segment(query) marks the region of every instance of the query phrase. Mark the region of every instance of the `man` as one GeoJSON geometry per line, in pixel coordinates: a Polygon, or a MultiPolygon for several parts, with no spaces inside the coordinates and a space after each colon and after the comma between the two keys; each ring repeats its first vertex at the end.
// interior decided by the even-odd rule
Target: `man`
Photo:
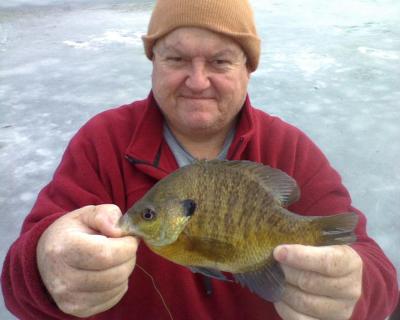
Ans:
{"type": "Polygon", "coordinates": [[[95,319],[384,319],[393,309],[397,300],[397,280],[394,268],[374,241],[367,236],[365,216],[351,206],[351,200],[339,177],[320,151],[302,132],[278,119],[252,107],[247,91],[250,74],[257,68],[260,48],[250,7],[246,0],[158,0],[144,42],[146,53],[153,63],[152,91],[147,99],[99,114],[83,126],[70,143],[51,183],[42,190],[32,211],[25,221],[21,235],[8,252],[2,275],[2,286],[7,307],[21,319],[73,319],[80,316],[95,319]],[[182,165],[204,158],[248,159],[279,168],[295,178],[301,188],[302,198],[289,209],[303,215],[325,215],[348,211],[359,213],[359,224],[356,230],[358,241],[350,246],[313,247],[296,245],[283,245],[275,249],[274,256],[281,263],[287,282],[282,299],[274,304],[265,301],[236,284],[213,280],[204,282],[204,277],[160,258],[132,237],[125,237],[115,224],[121,215],[156,182],[182,165]]]}

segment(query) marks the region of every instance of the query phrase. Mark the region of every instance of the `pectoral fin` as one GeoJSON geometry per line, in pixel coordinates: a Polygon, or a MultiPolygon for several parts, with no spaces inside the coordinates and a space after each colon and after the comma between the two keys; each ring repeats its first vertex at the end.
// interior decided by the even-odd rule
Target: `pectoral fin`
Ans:
{"type": "Polygon", "coordinates": [[[233,275],[236,281],[240,283],[241,285],[246,287],[252,292],[264,299],[273,302],[280,300],[283,292],[285,281],[284,274],[278,262],[277,262],[271,257],[264,266],[257,270],[249,272],[235,274],[233,275]]]}

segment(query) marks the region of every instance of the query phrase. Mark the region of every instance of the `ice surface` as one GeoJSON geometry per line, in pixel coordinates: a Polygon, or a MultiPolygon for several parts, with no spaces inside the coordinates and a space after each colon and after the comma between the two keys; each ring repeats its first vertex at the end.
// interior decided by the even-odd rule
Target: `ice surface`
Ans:
{"type": "MultiPolygon", "coordinates": [[[[400,1],[356,0],[351,1],[289,0],[253,0],[259,33],[263,40],[260,68],[253,75],[249,91],[255,105],[296,125],[313,138],[340,173],[354,200],[354,204],[368,216],[368,229],[400,271],[400,257],[398,253],[400,194],[400,1]]],[[[38,192],[49,180],[70,138],[82,124],[95,114],[105,109],[145,97],[149,91],[151,66],[144,56],[140,38],[145,31],[153,1],[114,1],[8,0],[0,3],[0,255],[2,261],[9,246],[17,236],[23,219],[32,205],[38,192]]],[[[13,319],[1,304],[0,319],[13,319]]]]}

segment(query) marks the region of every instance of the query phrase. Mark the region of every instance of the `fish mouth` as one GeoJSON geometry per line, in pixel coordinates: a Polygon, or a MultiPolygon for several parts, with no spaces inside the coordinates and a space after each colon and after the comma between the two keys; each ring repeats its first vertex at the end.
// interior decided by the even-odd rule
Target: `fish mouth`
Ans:
{"type": "Polygon", "coordinates": [[[142,236],[139,231],[129,220],[129,215],[127,214],[123,214],[125,215],[121,216],[117,223],[117,227],[121,229],[122,231],[123,236],[142,236]]]}

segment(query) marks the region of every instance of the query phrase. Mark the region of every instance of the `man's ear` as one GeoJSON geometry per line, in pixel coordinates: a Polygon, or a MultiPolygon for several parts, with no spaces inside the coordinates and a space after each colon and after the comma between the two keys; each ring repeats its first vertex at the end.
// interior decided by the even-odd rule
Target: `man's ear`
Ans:
{"type": "Polygon", "coordinates": [[[252,72],[248,63],[246,63],[246,66],[248,79],[252,78],[251,77],[252,72]]]}

